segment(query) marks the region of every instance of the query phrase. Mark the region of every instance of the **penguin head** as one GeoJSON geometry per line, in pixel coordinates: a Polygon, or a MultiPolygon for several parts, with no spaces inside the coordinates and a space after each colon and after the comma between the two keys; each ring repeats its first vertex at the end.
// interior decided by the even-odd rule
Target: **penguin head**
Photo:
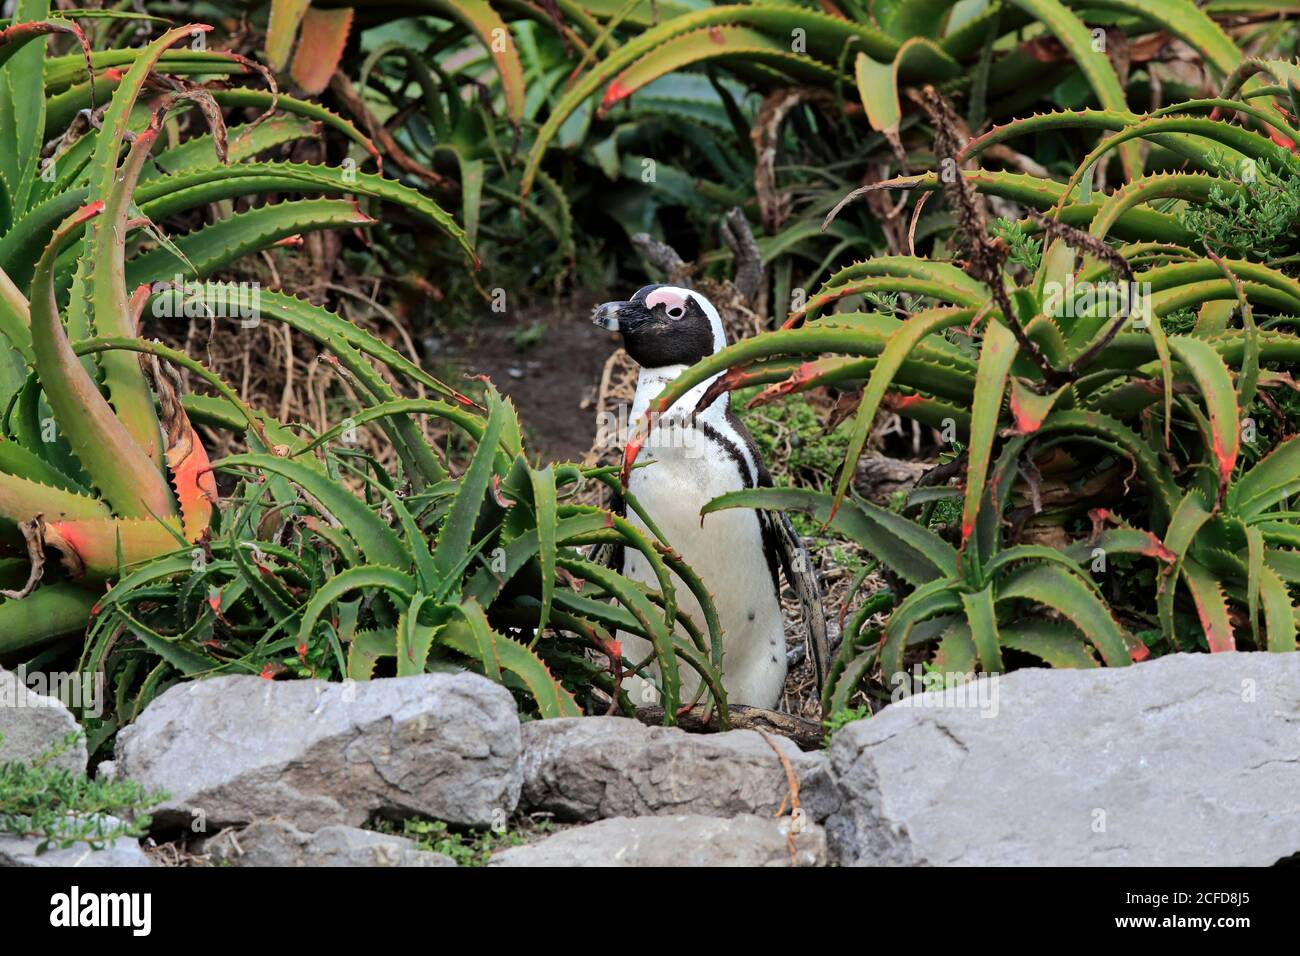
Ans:
{"type": "Polygon", "coordinates": [[[720,317],[714,306],[698,292],[680,287],[667,285],[646,285],[627,301],[609,302],[596,307],[591,318],[595,324],[622,335],[626,351],[643,369],[692,364],[720,350],[727,344],[720,317]]]}

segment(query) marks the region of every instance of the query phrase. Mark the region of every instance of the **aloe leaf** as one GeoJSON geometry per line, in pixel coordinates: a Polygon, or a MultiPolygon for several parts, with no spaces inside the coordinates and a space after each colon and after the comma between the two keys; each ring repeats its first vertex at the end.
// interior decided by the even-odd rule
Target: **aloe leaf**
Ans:
{"type": "Polygon", "coordinates": [[[1198,339],[1185,336],[1177,336],[1170,339],[1170,346],[1174,356],[1188,369],[1202,394],[1208,412],[1213,438],[1212,450],[1219,474],[1220,501],[1226,493],[1237,460],[1240,438],[1240,424],[1236,393],[1229,370],[1224,362],[1211,346],[1198,339]]]}
{"type": "Polygon", "coordinates": [[[434,553],[434,565],[441,579],[446,580],[458,562],[469,549],[488,488],[495,474],[494,467],[497,446],[504,428],[507,415],[506,404],[494,393],[490,393],[488,421],[474,454],[460,481],[460,486],[446,519],[439,531],[434,553]]]}
{"type": "Polygon", "coordinates": [[[86,472],[115,513],[124,517],[174,516],[177,509],[170,490],[157,464],[150,460],[114,413],[74,353],[58,315],[53,277],[54,261],[76,227],[102,210],[102,202],[85,207],[60,227],[39,262],[32,287],[32,336],[37,372],[60,429],[86,472]]]}
{"type": "Polygon", "coordinates": [[[304,463],[262,453],[248,453],[228,456],[212,464],[215,470],[228,471],[244,467],[282,476],[312,496],[327,513],[333,516],[355,541],[369,561],[392,568],[406,568],[411,562],[411,553],[390,526],[369,507],[339,483],[304,463]]]}
{"type": "MultiPolygon", "coordinates": [[[[985,488],[985,483],[1006,389],[1009,371],[1018,351],[1018,345],[1014,336],[1006,327],[992,318],[987,323],[981,348],[971,419],[967,477],[961,528],[962,548],[975,529],[976,517],[985,488]]],[[[988,657],[982,648],[981,657],[987,667],[988,657]]]]}
{"type": "Polygon", "coordinates": [[[377,628],[358,631],[349,646],[346,669],[348,679],[361,681],[370,680],[379,659],[396,656],[396,632],[390,628],[377,628]]]}
{"type": "Polygon", "coordinates": [[[957,569],[957,553],[949,544],[933,532],[899,515],[866,501],[849,499],[832,515],[833,499],[830,495],[806,489],[780,488],[757,488],[720,495],[704,506],[702,514],[724,509],[740,507],[803,511],[853,540],[910,583],[920,585],[941,577],[953,577],[957,569]]]}
{"type": "MultiPolygon", "coordinates": [[[[136,332],[125,276],[127,225],[132,205],[132,197],[140,171],[157,139],[160,127],[152,125],[137,134],[105,197],[104,217],[108,227],[102,234],[89,222],[86,229],[95,238],[91,241],[87,290],[96,333],[103,336],[134,336],[136,332]]],[[[160,467],[163,461],[164,445],[153,394],[134,354],[108,351],[99,358],[103,384],[119,419],[142,451],[160,467]]]]}
{"type": "Polygon", "coordinates": [[[832,515],[842,501],[856,469],[856,462],[862,451],[881,402],[902,362],[918,342],[929,335],[970,320],[974,313],[968,309],[934,309],[917,313],[904,323],[903,327],[891,337],[885,349],[880,356],[865,389],[856,415],[839,477],[836,484],[832,515]]]}
{"type": "Polygon", "coordinates": [[[1185,562],[1187,553],[1200,529],[1211,517],[1199,493],[1193,488],[1180,501],[1170,520],[1164,541],[1165,552],[1172,557],[1171,565],[1162,575],[1157,595],[1157,610],[1163,633],[1172,646],[1177,649],[1178,645],[1173,616],[1175,591],[1185,562]]]}
{"type": "MultiPolygon", "coordinates": [[[[1056,0],[1011,0],[1012,3],[1034,16],[1059,40],[1085,76],[1103,108],[1124,111],[1127,107],[1127,98],[1108,56],[1094,48],[1090,31],[1065,5],[1056,0]]],[[[1125,144],[1121,149],[1121,156],[1127,177],[1131,179],[1140,175],[1142,170],[1141,155],[1135,144],[1125,144]]]]}
{"type": "Polygon", "coordinates": [[[317,623],[328,607],[347,594],[357,590],[381,590],[392,595],[404,605],[414,597],[414,583],[412,577],[392,567],[371,565],[346,569],[329,579],[319,587],[303,610],[295,641],[300,651],[306,648],[317,623]]]}
{"type": "Polygon", "coordinates": [[[517,676],[524,684],[535,701],[543,718],[582,716],[582,711],[572,696],[550,673],[543,662],[526,647],[492,630],[480,605],[472,599],[459,605],[458,610],[470,633],[466,634],[449,625],[439,635],[440,640],[459,652],[478,659],[490,673],[500,674],[503,669],[517,676]]]}
{"type": "MultiPolygon", "coordinates": [[[[795,28],[806,31],[810,54],[832,63],[849,37],[856,37],[863,51],[879,60],[891,60],[900,44],[871,27],[835,18],[803,8],[758,3],[750,5],[725,5],[682,14],[651,27],[616,50],[574,83],[553,107],[546,121],[539,130],[528,155],[520,186],[521,195],[528,196],[543,156],[562,125],[589,97],[642,57],[651,55],[670,39],[702,28],[735,24],[746,24],[775,36],[789,38],[795,28]]],[[[604,97],[621,98],[611,84],[604,97]]]]}
{"type": "Polygon", "coordinates": [[[325,90],[338,66],[351,31],[354,10],[350,7],[327,9],[309,7],[300,21],[299,40],[290,71],[292,79],[307,95],[318,96],[325,90]]]}
{"type": "Polygon", "coordinates": [[[538,533],[542,588],[541,605],[537,627],[538,634],[544,630],[549,618],[555,587],[556,534],[558,522],[555,473],[553,465],[548,465],[543,469],[528,468],[532,492],[533,505],[538,533]]]}
{"type": "Polygon", "coordinates": [[[423,674],[429,654],[439,625],[420,623],[420,611],[430,600],[427,594],[417,594],[399,617],[395,633],[395,652],[397,677],[423,674]]]}
{"type": "Polygon", "coordinates": [[[42,584],[24,599],[0,601],[0,656],[8,657],[26,654],[60,637],[84,630],[86,621],[92,611],[96,598],[93,591],[65,582],[42,584]]]}
{"type": "Polygon", "coordinates": [[[999,638],[1004,647],[1030,654],[1057,668],[1096,668],[1098,664],[1087,643],[1075,628],[1064,622],[1030,621],[1019,621],[1002,626],[999,631],[999,638]]]}
{"type": "Polygon", "coordinates": [[[1192,558],[1186,558],[1182,566],[1182,577],[1192,597],[1211,652],[1231,651],[1236,649],[1234,631],[1222,585],[1217,577],[1200,563],[1192,558]]]}
{"type": "Polygon", "coordinates": [[[972,639],[977,648],[982,670],[988,673],[1001,672],[1004,668],[1001,654],[993,585],[991,584],[979,592],[963,592],[961,596],[962,602],[969,624],[972,639]]]}
{"type": "Polygon", "coordinates": [[[834,70],[803,54],[792,52],[789,39],[779,40],[755,29],[739,26],[716,26],[676,36],[659,45],[650,53],[630,65],[612,80],[601,101],[600,110],[605,111],[661,76],[703,60],[735,58],[767,64],[794,78],[816,83],[829,84],[837,78],[834,70]]]}
{"type": "Polygon", "coordinates": [[[1286,583],[1270,567],[1264,567],[1261,574],[1259,594],[1264,613],[1268,650],[1274,652],[1291,652],[1297,650],[1297,630],[1294,608],[1286,583]]]}
{"type": "Polygon", "coordinates": [[[998,588],[997,601],[1025,599],[1049,607],[1069,620],[1099,652],[1108,666],[1127,666],[1131,661],[1124,634],[1103,602],[1079,576],[1059,566],[1050,564],[1035,564],[1008,575],[998,588]]]}
{"type": "Polygon", "coordinates": [[[1300,437],[1281,442],[1272,449],[1267,456],[1256,463],[1235,481],[1229,491],[1229,500],[1235,513],[1247,520],[1257,517],[1279,502],[1300,490],[1300,437]]]}
{"type": "Polygon", "coordinates": [[[611,595],[636,618],[641,630],[653,644],[660,672],[661,691],[666,723],[675,723],[677,709],[680,705],[680,680],[672,632],[647,597],[625,577],[591,561],[558,556],[557,566],[600,587],[611,595]]]}
{"type": "Polygon", "coordinates": [[[374,221],[350,202],[333,199],[312,199],[296,201],[286,201],[238,213],[175,239],[172,243],[184,259],[168,248],[162,247],[131,259],[127,266],[127,283],[129,287],[163,282],[176,278],[203,278],[239,258],[272,246],[278,241],[310,231],[371,225],[374,221]]]}
{"type": "Polygon", "coordinates": [[[920,586],[904,599],[892,613],[887,624],[880,650],[881,673],[891,686],[896,686],[903,672],[905,651],[912,642],[913,629],[938,615],[949,614],[963,610],[962,598],[958,588],[960,581],[954,578],[938,578],[920,586]]]}
{"type": "Polygon", "coordinates": [[[0,110],[0,184],[7,187],[10,216],[15,216],[26,208],[33,184],[38,178],[37,165],[42,144],[46,103],[42,80],[43,65],[46,57],[46,38],[53,32],[77,33],[84,44],[85,40],[74,21],[45,20],[50,11],[49,0],[18,0],[13,6],[13,21],[0,35],[0,95],[5,101],[0,110]]]}

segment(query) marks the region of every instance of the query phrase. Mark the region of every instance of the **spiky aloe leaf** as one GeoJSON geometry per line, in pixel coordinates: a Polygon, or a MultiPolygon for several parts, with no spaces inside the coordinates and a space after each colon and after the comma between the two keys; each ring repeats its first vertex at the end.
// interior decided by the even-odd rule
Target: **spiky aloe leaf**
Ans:
{"type": "Polygon", "coordinates": [[[1066,622],[1030,621],[1018,621],[1002,626],[999,630],[999,637],[1003,646],[1035,656],[1053,667],[1076,668],[1096,668],[1098,663],[1079,631],[1066,622]]]}
{"type": "Polygon", "coordinates": [[[434,565],[441,578],[445,580],[469,549],[484,501],[493,478],[497,446],[510,414],[509,408],[494,391],[490,391],[488,420],[473,456],[461,479],[458,491],[439,534],[434,551],[434,565]]]}
{"type": "Polygon", "coordinates": [[[296,644],[301,651],[307,647],[318,622],[329,606],[346,595],[358,590],[374,590],[386,592],[391,595],[405,607],[415,596],[414,582],[411,576],[391,567],[379,565],[369,565],[346,569],[324,582],[315,592],[303,610],[296,635],[296,644]]]}
{"type": "Polygon", "coordinates": [[[968,620],[972,639],[977,649],[982,670],[991,673],[1003,670],[999,633],[995,604],[994,588],[992,584],[977,592],[963,592],[960,597],[968,620]]]}
{"type": "Polygon", "coordinates": [[[131,259],[127,266],[128,286],[151,285],[180,276],[186,278],[203,278],[239,258],[269,247],[281,240],[309,231],[370,225],[375,221],[361,212],[353,203],[334,199],[312,199],[296,201],[286,201],[242,212],[198,229],[173,241],[172,245],[184,258],[180,258],[171,248],[162,247],[131,259]]]}
{"type": "MultiPolygon", "coordinates": [[[[101,235],[90,222],[87,227],[97,238],[91,242],[87,291],[97,334],[105,336],[133,336],[136,332],[126,281],[125,263],[128,222],[138,176],[156,141],[161,127],[153,124],[137,134],[105,197],[104,218],[109,227],[101,235]]],[[[99,358],[103,384],[120,421],[143,452],[157,464],[161,464],[164,452],[163,439],[154,405],[154,397],[134,354],[108,351],[99,358]]]]}
{"type": "MultiPolygon", "coordinates": [[[[1019,349],[1014,335],[1000,322],[990,318],[986,326],[974,392],[974,404],[971,415],[970,438],[966,487],[961,526],[961,543],[963,548],[975,528],[976,517],[985,488],[985,482],[1006,392],[1009,371],[1019,349]]],[[[987,671],[990,667],[985,645],[981,644],[981,658],[987,671]]],[[[975,637],[978,643],[981,635],[977,629],[975,637]]]]}
{"type": "Polygon", "coordinates": [[[1274,652],[1291,652],[1297,650],[1297,628],[1294,608],[1287,585],[1278,574],[1267,566],[1262,569],[1259,593],[1264,613],[1268,650],[1274,652]]]}
{"type": "Polygon", "coordinates": [[[313,497],[326,512],[334,517],[359,547],[367,560],[393,568],[407,568],[411,562],[410,552],[390,526],[370,508],[342,485],[304,463],[262,453],[248,453],[228,456],[213,463],[213,469],[220,471],[229,471],[241,468],[250,468],[284,477],[313,497]]]}
{"type": "Polygon", "coordinates": [[[843,466],[835,488],[832,515],[842,500],[856,470],[856,462],[864,447],[876,413],[884,396],[901,364],[917,343],[929,335],[971,320],[974,310],[941,308],[918,312],[905,322],[902,328],[892,336],[877,362],[865,389],[851,431],[843,466]]]}
{"type": "Polygon", "coordinates": [[[544,630],[549,618],[555,587],[555,565],[557,550],[556,534],[558,523],[556,481],[555,470],[551,464],[541,469],[529,468],[528,472],[532,491],[532,501],[538,536],[542,586],[541,605],[537,627],[539,633],[544,630]]]}
{"type": "Polygon", "coordinates": [[[158,465],[149,459],[109,406],[71,348],[57,310],[53,269],[56,258],[74,230],[102,210],[102,203],[89,204],[59,227],[38,264],[32,288],[32,337],[37,373],[61,431],[87,474],[116,514],[125,517],[175,516],[176,504],[158,465]]]}
{"type": "MultiPolygon", "coordinates": [[[[54,521],[72,518],[109,518],[110,514],[107,506],[100,500],[73,490],[39,481],[11,471],[0,471],[0,519],[13,523],[29,521],[40,515],[54,521]]],[[[6,449],[4,464],[15,464],[15,457],[11,455],[10,442],[5,442],[0,446],[6,449]]]]}
{"type": "Polygon", "coordinates": [[[611,595],[634,616],[641,632],[653,643],[659,667],[663,706],[665,710],[665,723],[675,724],[677,710],[680,705],[680,679],[673,635],[651,600],[627,578],[591,561],[559,556],[557,566],[597,586],[611,595]]]}
{"type": "Polygon", "coordinates": [[[903,84],[920,82],[939,83],[954,79],[962,74],[962,66],[928,36],[911,35],[899,38],[904,40],[891,62],[880,62],[863,53],[855,55],[854,70],[857,89],[872,128],[884,133],[892,142],[896,141],[898,127],[902,117],[900,92],[903,84]]]}
{"type": "Polygon", "coordinates": [[[1124,666],[1132,662],[1124,634],[1101,599],[1078,575],[1054,564],[1035,564],[1009,574],[998,588],[997,601],[1028,600],[1052,609],[1070,621],[1098,651],[1108,666],[1124,666]]]}
{"type": "MultiPolygon", "coordinates": [[[[1106,54],[1095,49],[1089,29],[1059,0],[1011,0],[1014,4],[1038,19],[1063,45],[1085,76],[1103,108],[1114,110],[1126,110],[1127,99],[1114,68],[1106,54]]],[[[1125,144],[1121,149],[1121,157],[1127,177],[1131,179],[1141,175],[1141,154],[1134,144],[1125,144]]]]}
{"type": "MultiPolygon", "coordinates": [[[[521,194],[526,196],[530,192],[543,156],[562,125],[587,99],[642,57],[653,58],[657,50],[671,39],[707,27],[746,24],[775,37],[788,39],[794,29],[804,30],[808,39],[810,55],[834,63],[845,41],[855,36],[863,51],[880,60],[891,60],[898,49],[898,43],[873,28],[800,8],[761,3],[749,5],[726,5],[684,14],[659,23],[623,45],[577,81],[553,107],[546,121],[539,130],[528,156],[520,187],[521,194]]],[[[616,100],[622,97],[612,84],[603,97],[616,100]]]]}
{"type": "Polygon", "coordinates": [[[26,208],[33,184],[38,179],[37,165],[42,144],[46,101],[42,84],[42,74],[47,36],[59,32],[74,33],[84,45],[86,39],[74,21],[47,20],[50,5],[48,0],[19,0],[13,7],[13,22],[0,33],[0,95],[4,100],[0,113],[0,189],[3,193],[2,206],[8,206],[8,214],[0,223],[8,227],[12,218],[26,208]]]}
{"type": "Polygon", "coordinates": [[[499,681],[502,668],[523,681],[544,718],[582,716],[582,711],[572,696],[549,672],[544,664],[528,648],[493,631],[481,607],[472,599],[458,606],[460,616],[467,626],[465,632],[449,624],[440,638],[451,647],[480,661],[489,675],[495,673],[499,681]]]}
{"type": "Polygon", "coordinates": [[[868,502],[855,499],[846,500],[832,515],[833,499],[830,495],[806,489],[758,488],[724,494],[710,501],[702,510],[703,515],[722,509],[740,507],[803,511],[853,540],[910,583],[923,584],[938,578],[955,576],[957,569],[957,553],[949,544],[933,532],[901,516],[868,502]]]}
{"type": "Polygon", "coordinates": [[[1195,559],[1186,558],[1182,566],[1182,578],[1193,598],[1201,625],[1211,652],[1231,651],[1236,649],[1234,631],[1222,585],[1215,575],[1195,559]]]}
{"type": "Polygon", "coordinates": [[[1240,419],[1236,393],[1228,367],[1210,345],[1198,339],[1186,336],[1177,336],[1170,339],[1170,346],[1174,356],[1187,368],[1201,393],[1207,409],[1213,438],[1212,451],[1219,475],[1219,501],[1224,498],[1236,464],[1240,440],[1240,419]]]}
{"type": "MultiPolygon", "coordinates": [[[[914,632],[926,623],[963,610],[960,587],[961,581],[956,578],[939,578],[922,585],[905,598],[892,613],[886,625],[879,655],[882,673],[892,686],[904,670],[904,655],[907,647],[913,643],[914,632]]],[[[943,630],[949,625],[944,622],[943,630]]]]}
{"type": "Polygon", "coordinates": [[[439,627],[445,623],[446,614],[440,615],[444,619],[436,623],[421,623],[421,611],[431,600],[427,594],[416,595],[400,616],[395,631],[395,652],[397,676],[417,675],[424,672],[429,654],[439,627]]]}
{"type": "Polygon", "coordinates": [[[1255,464],[1233,483],[1229,491],[1228,503],[1233,512],[1247,520],[1257,517],[1286,498],[1300,491],[1300,436],[1280,443],[1273,448],[1266,457],[1255,464]]]}
{"type": "Polygon", "coordinates": [[[0,600],[0,657],[28,653],[62,636],[84,629],[87,618],[91,615],[96,599],[94,592],[67,582],[57,582],[42,585],[22,600],[0,600]]]}
{"type": "Polygon", "coordinates": [[[795,78],[811,82],[830,83],[836,80],[835,71],[800,53],[792,52],[788,37],[784,42],[752,28],[737,26],[716,26],[673,37],[657,47],[653,54],[636,61],[614,78],[601,101],[600,110],[607,110],[661,76],[700,61],[735,57],[767,64],[795,78]]]}

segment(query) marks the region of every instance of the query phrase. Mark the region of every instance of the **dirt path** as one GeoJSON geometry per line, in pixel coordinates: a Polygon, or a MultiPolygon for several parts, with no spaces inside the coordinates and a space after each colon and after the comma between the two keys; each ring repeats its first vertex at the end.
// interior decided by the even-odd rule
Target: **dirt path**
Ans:
{"type": "Polygon", "coordinates": [[[619,347],[618,337],[594,326],[589,319],[592,306],[605,297],[589,293],[556,303],[534,306],[520,312],[495,315],[447,336],[444,356],[466,374],[486,374],[500,390],[515,401],[525,430],[528,451],[547,460],[580,460],[592,444],[595,432],[594,410],[581,407],[584,400],[594,397],[605,361],[619,347]]]}

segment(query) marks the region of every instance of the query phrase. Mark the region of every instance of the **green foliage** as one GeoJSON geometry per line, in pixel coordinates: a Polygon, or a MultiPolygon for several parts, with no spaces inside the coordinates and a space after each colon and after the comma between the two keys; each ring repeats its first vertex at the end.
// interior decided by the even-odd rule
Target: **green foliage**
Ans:
{"type": "Polygon", "coordinates": [[[1031,274],[1036,274],[1041,266],[1042,256],[1042,240],[1032,234],[1028,228],[1020,222],[999,218],[992,223],[991,230],[994,236],[1006,243],[1008,250],[1008,262],[1019,266],[1031,274]]]}
{"type": "Polygon", "coordinates": [[[99,781],[52,764],[61,754],[78,745],[82,735],[74,731],[57,745],[29,761],[8,761],[0,764],[0,833],[39,838],[37,853],[84,844],[95,851],[110,845],[118,838],[144,837],[151,823],[148,809],[166,799],[166,793],[145,794],[139,784],[132,781],[99,781]]]}
{"type": "MultiPolygon", "coordinates": [[[[1118,666],[1173,650],[1296,649],[1297,523],[1292,503],[1300,443],[1271,420],[1292,421],[1273,395],[1286,394],[1300,348],[1292,317],[1300,306],[1300,285],[1273,259],[1282,239],[1274,228],[1300,161],[1276,140],[1300,141],[1280,109],[1270,112],[1256,100],[1247,110],[1263,131],[1200,115],[1219,100],[1176,104],[1148,117],[1115,113],[1100,122],[1112,132],[1085,155],[1069,182],[973,169],[947,179],[931,174],[902,177],[882,187],[942,191],[957,228],[934,246],[932,256],[876,256],[833,274],[783,329],[734,344],[683,373],[659,398],[668,405],[711,376],[765,386],[757,404],[824,386],[863,389],[838,479],[830,491],[765,489],[723,495],[705,509],[758,506],[803,511],[881,561],[906,589],[880,630],[871,629],[869,613],[853,614],[822,707],[834,714],[869,676],[892,686],[915,658],[943,674],[1001,670],[1026,654],[1052,666],[1118,666]],[[848,483],[877,412],[884,408],[947,432],[964,468],[958,484],[917,488],[896,513],[853,496],[848,483]],[[1184,130],[1180,149],[1202,172],[1132,175],[1107,193],[1083,188],[1094,165],[1127,143],[1160,137],[1184,130]],[[1020,202],[1043,214],[989,225],[976,200],[980,192],[1020,202]],[[1224,172],[1222,145],[1260,165],[1264,186],[1252,193],[1224,172]],[[874,309],[868,296],[887,293],[914,297],[915,309],[874,309]],[[1216,250],[1214,243],[1250,228],[1260,243],[1216,250]],[[1246,412],[1263,400],[1269,425],[1263,436],[1246,412]]],[[[1097,125],[1097,111],[1028,118],[965,142],[941,100],[927,100],[938,160],[975,158],[990,146],[1053,125],[1097,125]]],[[[1288,65],[1252,60],[1257,70],[1285,78],[1288,65]]]]}
{"type": "Polygon", "coordinates": [[[695,668],[721,701],[717,623],[708,594],[686,565],[624,520],[601,509],[571,502],[584,482],[600,480],[607,471],[566,464],[538,468],[527,462],[514,409],[489,386],[484,391],[485,411],[429,400],[390,400],[359,409],[334,428],[306,442],[296,438],[282,455],[256,452],[228,457],[213,467],[240,478],[203,550],[182,551],[126,575],[100,599],[80,667],[107,673],[117,706],[97,724],[103,734],[130,721],[153,696],[178,679],[226,672],[357,680],[469,667],[516,692],[524,711],[546,717],[579,715],[594,685],[616,695],[626,712],[632,709],[610,674],[587,662],[588,650],[609,654],[615,629],[645,636],[658,648],[670,721],[675,716],[677,667],[695,668]],[[357,448],[349,429],[409,420],[416,414],[435,415],[464,433],[476,447],[462,475],[452,479],[435,459],[432,471],[390,471],[357,448]],[[660,576],[660,591],[649,591],[588,559],[585,548],[614,544],[640,550],[660,576]],[[709,620],[689,623],[676,609],[670,572],[688,583],[705,608],[709,620]],[[687,626],[691,641],[671,633],[674,619],[687,626]],[[560,573],[581,587],[555,586],[560,573]],[[122,644],[122,629],[140,643],[122,644]]]}
{"type": "Polygon", "coordinates": [[[1185,226],[1202,237],[1206,245],[1222,255],[1268,262],[1291,258],[1289,273],[1297,274],[1295,257],[1300,251],[1295,225],[1300,219],[1300,174],[1295,169],[1264,159],[1251,167],[1251,175],[1234,174],[1232,164],[1222,161],[1216,164],[1219,175],[1235,180],[1242,187],[1228,192],[1222,184],[1212,187],[1207,204],[1187,206],[1180,217],[1185,226]]]}
{"type": "MultiPolygon", "coordinates": [[[[22,4],[18,23],[0,34],[0,83],[17,95],[0,96],[0,130],[15,140],[0,182],[0,336],[5,347],[0,382],[0,573],[16,580],[0,603],[0,653],[16,655],[83,629],[104,581],[205,536],[217,494],[205,451],[167,374],[155,361],[149,377],[139,358],[152,355],[207,379],[229,401],[235,394],[189,358],[135,337],[144,309],[175,280],[202,280],[236,260],[310,230],[370,225],[359,204],[395,203],[466,245],[462,232],[436,204],[406,186],[354,168],[255,161],[267,149],[316,135],[324,123],[373,154],[367,139],[348,123],[314,104],[230,82],[257,69],[235,54],[172,49],[211,30],[201,23],[173,28],[142,46],[93,50],[75,20],[47,16],[48,3],[22,4]],[[193,212],[224,205],[226,215],[182,233],[159,227],[164,216],[193,222],[193,212]],[[209,128],[178,143],[164,135],[186,111],[209,128]],[[252,122],[226,129],[222,105],[262,107],[266,110],[252,122]],[[70,38],[72,53],[56,56],[45,50],[47,34],[70,38]],[[46,546],[60,553],[62,568],[43,565],[46,546]],[[93,87],[83,82],[88,57],[100,72],[93,87]],[[290,194],[332,197],[271,203],[266,199],[290,194]],[[150,84],[169,91],[146,106],[143,96],[150,84]],[[208,86],[182,78],[197,71],[214,78],[208,86]],[[93,125],[83,121],[80,108],[103,112],[93,125]],[[234,199],[253,204],[231,215],[234,199]]],[[[256,290],[242,289],[241,311],[232,317],[262,319],[256,290]]],[[[358,329],[345,335],[353,349],[384,351],[358,329]]],[[[453,391],[426,376],[426,385],[447,396],[453,391]]],[[[154,316],[187,316],[157,307],[154,316]]]]}
{"type": "Polygon", "coordinates": [[[853,707],[846,707],[831,712],[830,716],[822,722],[827,731],[822,743],[824,749],[829,747],[835,733],[850,723],[869,718],[871,714],[870,708],[865,705],[853,707]]]}
{"type": "Polygon", "coordinates": [[[453,859],[458,866],[475,867],[487,866],[492,854],[500,850],[523,845],[527,842],[527,834],[545,835],[552,831],[552,825],[548,819],[519,818],[516,826],[499,830],[490,829],[462,831],[452,831],[444,821],[413,818],[402,821],[400,826],[389,821],[379,821],[378,828],[381,832],[394,833],[415,841],[419,850],[438,853],[453,859]]]}
{"type": "Polygon", "coordinates": [[[144,48],[108,51],[123,68],[100,129],[90,128],[57,159],[54,183],[25,209],[12,194],[0,254],[7,275],[30,283],[30,296],[3,282],[4,332],[30,366],[5,383],[4,441],[0,443],[0,518],[27,537],[29,558],[3,558],[0,573],[30,586],[0,605],[0,653],[18,655],[89,625],[80,657],[83,671],[106,674],[112,693],[107,713],[86,719],[96,748],[177,680],[229,673],[356,679],[470,667],[511,688],[527,711],[544,716],[576,716],[594,684],[630,703],[587,659],[588,650],[611,654],[616,629],[648,637],[657,650],[669,722],[676,718],[678,660],[698,671],[719,701],[721,644],[707,591],[665,545],[604,510],[572,503],[582,483],[608,478],[597,470],[530,464],[513,407],[487,385],[479,402],[443,384],[385,342],[315,304],[245,284],[203,280],[229,263],[308,229],[370,225],[354,197],[401,206],[469,251],[468,238],[434,202],[405,185],[359,170],[252,161],[264,149],[315,133],[299,116],[327,123],[373,154],[368,139],[318,106],[289,98],[183,84],[164,73],[194,55],[212,75],[248,73],[248,61],[227,53],[173,55],[169,48],[206,27],[170,30],[144,48]],[[136,337],[137,316],[147,307],[157,316],[245,318],[281,323],[313,341],[346,377],[355,400],[340,423],[322,434],[254,412],[220,377],[183,353],[136,337]],[[295,192],[353,196],[258,205],[166,239],[148,216],[177,215],[236,198],[295,192]],[[659,590],[648,590],[589,560],[587,550],[606,545],[639,549],[659,575],[659,590]],[[157,151],[167,110],[198,107],[212,132],[157,151]],[[249,449],[210,465],[191,420],[234,433],[249,449]],[[456,477],[420,422],[428,416],[474,452],[456,477]],[[688,623],[677,613],[671,574],[697,592],[709,620],[688,623]],[[379,429],[397,461],[386,465],[354,447],[357,428],[379,429]],[[222,102],[287,109],[226,131],[222,102]],[[214,394],[181,396],[162,363],[190,372],[214,394]],[[147,82],[184,91],[150,112],[136,103],[147,82]],[[68,570],[56,576],[39,559],[46,544],[60,550],[68,570]],[[220,503],[214,474],[233,476],[235,493],[220,503]],[[52,436],[39,427],[47,404],[58,427],[52,436]],[[437,397],[403,399],[397,388],[437,397]],[[147,380],[136,354],[154,363],[147,380]],[[584,587],[556,587],[560,574],[584,587]]]}

